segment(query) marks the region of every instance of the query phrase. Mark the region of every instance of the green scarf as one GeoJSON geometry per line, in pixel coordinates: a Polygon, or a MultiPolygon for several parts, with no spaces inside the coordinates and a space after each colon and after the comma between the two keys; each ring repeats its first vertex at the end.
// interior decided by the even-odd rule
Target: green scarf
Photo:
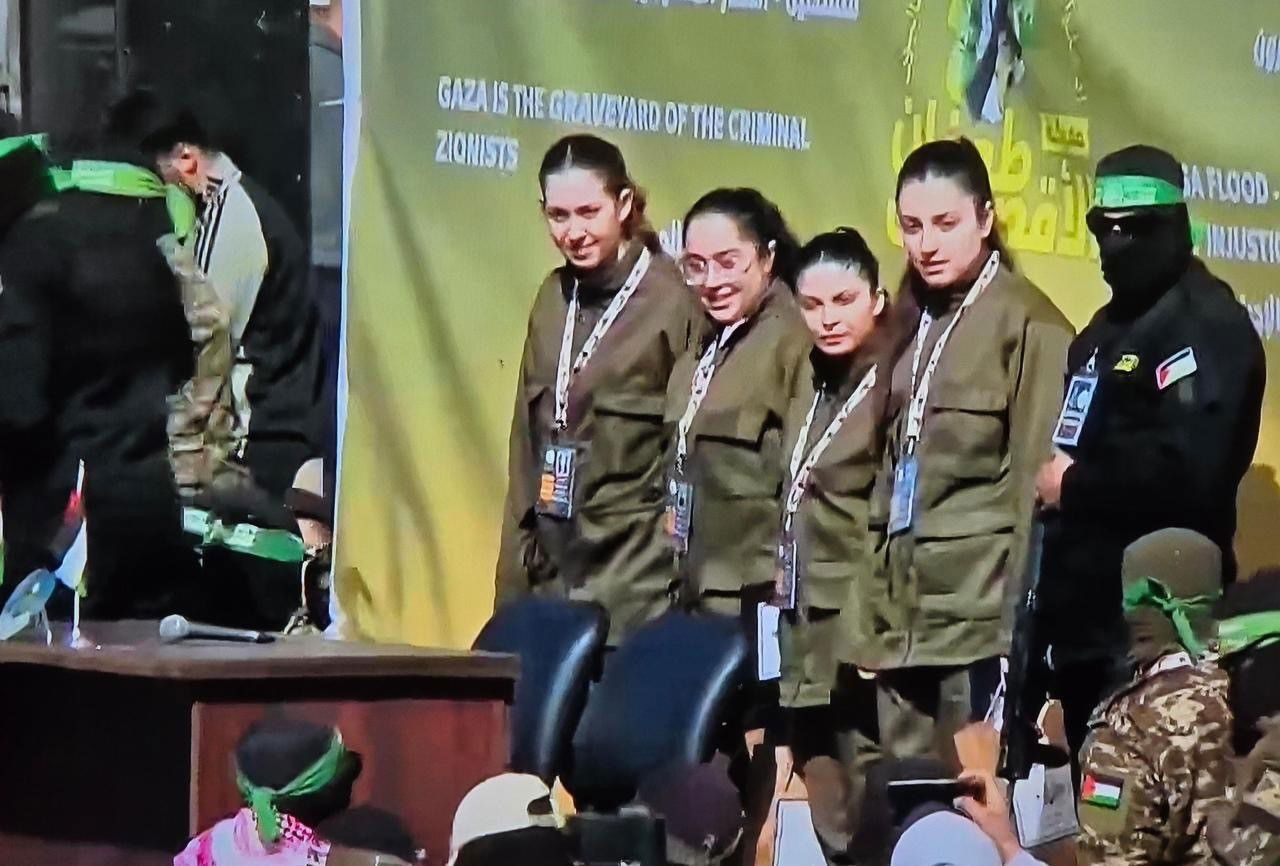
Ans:
{"type": "Polygon", "coordinates": [[[47,133],[14,136],[0,139],[0,158],[4,158],[13,152],[25,146],[31,145],[43,152],[47,151],[47,133]]]}
{"type": "Polygon", "coordinates": [[[1190,621],[1190,613],[1196,609],[1212,605],[1220,596],[1220,592],[1183,598],[1173,596],[1161,582],[1148,576],[1125,587],[1123,598],[1124,611],[1128,613],[1143,607],[1156,608],[1171,620],[1182,646],[1194,657],[1199,658],[1204,654],[1206,647],[1196,634],[1190,621]]]}
{"type": "Polygon", "coordinates": [[[1222,620],[1218,625],[1219,654],[1224,655],[1232,654],[1244,650],[1267,645],[1280,640],[1280,610],[1275,610],[1244,614],[1222,620]]]}
{"type": "Polygon", "coordinates": [[[216,545],[242,553],[284,563],[301,563],[306,560],[307,551],[305,543],[299,536],[286,530],[263,528],[244,523],[226,524],[209,512],[202,509],[185,507],[183,511],[184,531],[200,537],[202,546],[216,545]]]}
{"type": "Polygon", "coordinates": [[[94,193],[142,198],[164,198],[178,240],[186,239],[195,228],[197,216],[195,202],[183,188],[175,184],[166,184],[152,171],[127,163],[92,160],[76,160],[69,169],[53,168],[50,173],[56,189],[60,192],[71,189],[94,193]]]}
{"type": "Polygon", "coordinates": [[[253,784],[237,766],[236,782],[242,796],[253,811],[259,835],[264,843],[271,844],[279,838],[279,815],[276,804],[279,799],[310,795],[319,792],[334,780],[347,753],[339,731],[335,729],[327,751],[289,783],[277,789],[253,784]]]}

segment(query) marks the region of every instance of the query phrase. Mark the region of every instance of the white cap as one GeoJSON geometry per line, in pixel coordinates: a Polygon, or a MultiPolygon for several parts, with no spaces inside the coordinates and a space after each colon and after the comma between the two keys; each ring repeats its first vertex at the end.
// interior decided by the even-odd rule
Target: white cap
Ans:
{"type": "Polygon", "coordinates": [[[911,824],[902,835],[892,851],[891,866],[1001,866],[1002,858],[994,842],[971,820],[954,812],[944,810],[929,814],[911,824]]]}
{"type": "Polygon", "coordinates": [[[456,810],[451,831],[449,864],[453,864],[461,848],[469,842],[485,836],[537,826],[559,827],[564,823],[547,786],[539,777],[527,774],[505,773],[488,779],[478,784],[467,793],[456,810]]]}
{"type": "Polygon", "coordinates": [[[324,463],[323,458],[312,458],[303,463],[296,472],[292,487],[319,496],[324,495],[324,463]]]}

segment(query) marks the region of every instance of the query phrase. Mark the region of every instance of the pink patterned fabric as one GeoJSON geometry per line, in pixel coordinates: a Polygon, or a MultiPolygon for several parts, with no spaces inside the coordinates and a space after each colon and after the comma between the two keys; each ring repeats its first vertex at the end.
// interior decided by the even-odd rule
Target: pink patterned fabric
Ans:
{"type": "Polygon", "coordinates": [[[174,858],[174,866],[321,866],[328,851],[328,843],[318,839],[312,829],[288,815],[280,815],[280,838],[270,846],[263,843],[258,833],[252,809],[243,808],[232,818],[225,819],[192,839],[184,851],[174,858]]]}

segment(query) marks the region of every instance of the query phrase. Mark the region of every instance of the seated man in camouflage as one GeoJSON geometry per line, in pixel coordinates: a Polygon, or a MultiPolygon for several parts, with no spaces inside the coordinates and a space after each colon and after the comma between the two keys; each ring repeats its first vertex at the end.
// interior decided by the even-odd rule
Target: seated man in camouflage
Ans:
{"type": "Polygon", "coordinates": [[[1204,828],[1210,810],[1223,801],[1229,784],[1232,724],[1227,676],[1206,653],[1217,632],[1211,610],[1222,591],[1221,549],[1204,536],[1186,529],[1164,529],[1141,538],[1125,549],[1122,566],[1125,616],[1129,633],[1129,651],[1138,673],[1133,681],[1103,703],[1094,713],[1082,755],[1083,780],[1079,799],[1079,864],[1203,864],[1211,859],[1204,828]]]}

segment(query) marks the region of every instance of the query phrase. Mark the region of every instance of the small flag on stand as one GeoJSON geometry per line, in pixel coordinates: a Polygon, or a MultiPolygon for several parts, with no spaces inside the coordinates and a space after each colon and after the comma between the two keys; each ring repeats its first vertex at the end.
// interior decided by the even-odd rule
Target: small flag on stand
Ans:
{"type": "Polygon", "coordinates": [[[54,571],[55,576],[66,586],[79,594],[83,591],[82,587],[87,560],[87,526],[83,504],[84,461],[79,461],[76,484],[64,512],[62,526],[55,538],[54,549],[55,555],[61,553],[60,564],[54,571]]]}
{"type": "Polygon", "coordinates": [[[83,489],[85,466],[82,459],[78,465],[76,484],[64,512],[62,526],[56,537],[55,550],[64,550],[60,564],[54,571],[54,575],[73,592],[73,607],[71,641],[73,645],[80,641],[80,602],[85,590],[84,578],[87,561],[87,522],[84,510],[83,489]]]}

